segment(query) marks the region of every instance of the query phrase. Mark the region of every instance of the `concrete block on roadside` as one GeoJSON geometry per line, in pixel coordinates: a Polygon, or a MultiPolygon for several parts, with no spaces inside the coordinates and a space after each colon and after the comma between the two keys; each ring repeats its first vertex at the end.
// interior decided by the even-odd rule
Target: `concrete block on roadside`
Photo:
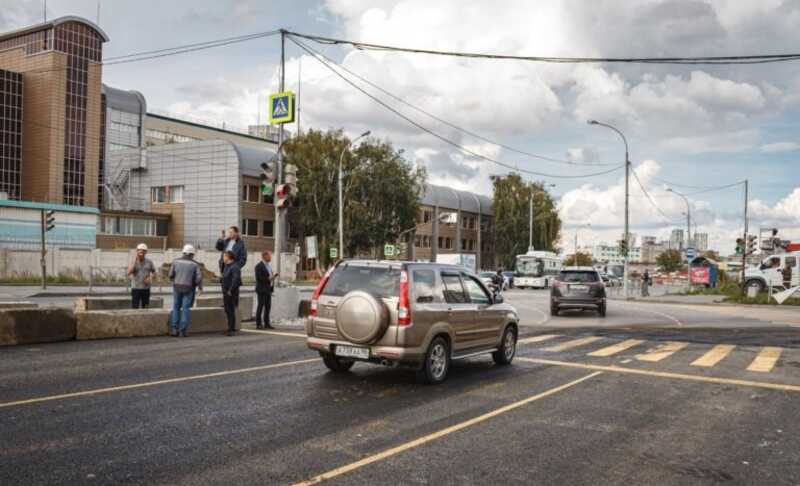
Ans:
{"type": "MultiPolygon", "coordinates": [[[[74,308],[76,312],[96,311],[107,310],[131,310],[131,297],[80,297],[75,300],[74,308]]],[[[164,300],[160,297],[151,296],[149,303],[149,309],[162,309],[164,306],[164,300]]]]}
{"type": "Polygon", "coordinates": [[[57,308],[13,308],[0,310],[0,345],[10,345],[33,344],[74,340],[76,335],[76,320],[73,312],[69,309],[57,308]]]}
{"type": "Polygon", "coordinates": [[[169,311],[162,309],[128,309],[126,310],[101,310],[76,312],[77,328],[76,336],[78,340],[102,339],[111,338],[156,336],[167,335],[168,328],[169,311]]]}
{"type": "Polygon", "coordinates": [[[0,302],[0,309],[29,309],[38,308],[38,304],[32,302],[26,301],[21,301],[17,302],[0,302]]]}
{"type": "MultiPolygon", "coordinates": [[[[251,294],[249,295],[240,295],[238,308],[240,320],[248,321],[254,319],[254,302],[255,296],[251,294]]],[[[201,295],[195,299],[195,307],[199,308],[206,307],[216,307],[223,308],[223,297],[220,293],[219,295],[201,295]]]]}
{"type": "Polygon", "coordinates": [[[299,290],[295,287],[276,287],[274,291],[272,301],[271,316],[273,320],[286,319],[294,319],[298,317],[300,294],[299,290]]]}
{"type": "MultiPolygon", "coordinates": [[[[190,314],[190,322],[188,330],[190,334],[198,333],[217,332],[223,332],[227,330],[227,319],[223,307],[196,307],[191,309],[190,314]]],[[[237,318],[236,330],[241,329],[241,318],[237,318]]]]}

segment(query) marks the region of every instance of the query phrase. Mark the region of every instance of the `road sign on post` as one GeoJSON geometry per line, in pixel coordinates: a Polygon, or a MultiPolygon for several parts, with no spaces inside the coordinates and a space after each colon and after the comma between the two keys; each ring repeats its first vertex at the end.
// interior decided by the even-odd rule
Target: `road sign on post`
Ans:
{"type": "Polygon", "coordinates": [[[329,251],[330,258],[333,259],[337,259],[338,257],[338,249],[335,247],[331,247],[329,251]]]}
{"type": "Polygon", "coordinates": [[[387,257],[393,257],[395,254],[395,249],[394,245],[390,244],[385,244],[384,249],[384,255],[387,257]]]}
{"type": "Polygon", "coordinates": [[[294,93],[290,91],[272,94],[269,99],[270,105],[269,117],[270,123],[275,124],[293,123],[295,118],[294,93]]]}
{"type": "Polygon", "coordinates": [[[687,261],[691,262],[691,261],[695,259],[697,255],[696,250],[695,248],[690,247],[685,250],[687,261]]]}

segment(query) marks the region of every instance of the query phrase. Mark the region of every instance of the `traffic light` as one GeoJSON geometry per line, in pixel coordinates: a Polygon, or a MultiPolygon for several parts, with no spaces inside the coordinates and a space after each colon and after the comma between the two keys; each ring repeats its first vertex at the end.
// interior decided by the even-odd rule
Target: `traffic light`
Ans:
{"type": "Polygon", "coordinates": [[[743,254],[745,250],[745,242],[744,238],[737,238],[736,241],[736,248],[735,252],[738,256],[739,255],[743,254]]]}
{"type": "Polygon", "coordinates": [[[284,209],[288,207],[289,203],[289,193],[290,189],[288,184],[279,184],[276,189],[276,199],[277,199],[275,204],[277,209],[284,209]]]}
{"type": "Polygon", "coordinates": [[[53,210],[49,210],[46,212],[45,219],[45,231],[49,231],[55,228],[55,211],[53,210]]]}
{"type": "Polygon", "coordinates": [[[747,248],[746,246],[747,255],[752,255],[755,251],[755,247],[757,236],[755,235],[748,235],[747,238],[747,248]]]}
{"type": "Polygon", "coordinates": [[[260,175],[261,183],[261,194],[267,196],[272,196],[276,177],[275,162],[265,162],[260,165],[262,170],[260,175]]]}
{"type": "Polygon", "coordinates": [[[623,240],[619,240],[619,243],[620,253],[622,256],[626,256],[628,252],[628,245],[626,239],[621,239],[623,240]]]}
{"type": "Polygon", "coordinates": [[[284,176],[283,180],[284,184],[288,186],[288,192],[290,197],[296,197],[298,193],[298,189],[297,184],[298,180],[297,175],[297,166],[291,164],[287,164],[284,168],[284,176]]]}

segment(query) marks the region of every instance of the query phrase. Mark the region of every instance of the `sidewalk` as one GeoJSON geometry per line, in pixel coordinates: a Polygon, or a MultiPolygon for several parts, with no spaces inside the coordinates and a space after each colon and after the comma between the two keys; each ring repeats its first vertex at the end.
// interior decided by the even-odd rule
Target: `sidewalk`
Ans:
{"type": "MultiPolygon", "coordinates": [[[[91,289],[87,286],[55,285],[48,285],[48,289],[43,289],[39,286],[0,286],[0,301],[18,301],[33,298],[48,298],[91,296],[130,296],[130,290],[123,286],[95,286],[91,289]]],[[[160,286],[155,285],[151,291],[152,295],[168,296],[172,295],[172,289],[169,285],[160,286]]],[[[220,284],[205,284],[203,294],[221,294],[220,284]]],[[[256,288],[252,285],[241,286],[241,293],[254,293],[256,288]]],[[[312,292],[314,287],[297,287],[301,293],[312,292]]]]}

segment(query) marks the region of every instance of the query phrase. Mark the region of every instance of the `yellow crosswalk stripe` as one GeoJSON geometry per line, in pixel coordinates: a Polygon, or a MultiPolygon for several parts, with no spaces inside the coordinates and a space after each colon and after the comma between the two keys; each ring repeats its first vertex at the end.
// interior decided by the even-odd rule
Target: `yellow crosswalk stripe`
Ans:
{"type": "Polygon", "coordinates": [[[533,343],[541,342],[553,339],[562,335],[556,334],[546,334],[525,338],[518,340],[518,344],[522,344],[533,343]]]}
{"type": "Polygon", "coordinates": [[[629,339],[616,344],[602,348],[593,352],[587,354],[589,356],[602,357],[606,357],[614,355],[621,352],[645,342],[645,340],[629,339]]]}
{"type": "Polygon", "coordinates": [[[722,345],[716,345],[702,356],[691,363],[691,366],[712,367],[725,358],[736,346],[734,345],[720,344],[722,345]]]}
{"type": "Polygon", "coordinates": [[[784,348],[776,347],[764,347],[748,367],[747,370],[757,372],[770,372],[778,360],[784,348]]]}
{"type": "Polygon", "coordinates": [[[582,346],[589,344],[598,340],[602,339],[602,337],[593,336],[587,337],[573,340],[557,345],[550,347],[544,349],[544,351],[553,352],[559,352],[582,346]]]}
{"type": "Polygon", "coordinates": [[[636,357],[639,361],[654,362],[658,362],[670,356],[676,352],[688,346],[688,343],[682,342],[668,342],[653,350],[653,351],[638,355],[636,357]]]}

